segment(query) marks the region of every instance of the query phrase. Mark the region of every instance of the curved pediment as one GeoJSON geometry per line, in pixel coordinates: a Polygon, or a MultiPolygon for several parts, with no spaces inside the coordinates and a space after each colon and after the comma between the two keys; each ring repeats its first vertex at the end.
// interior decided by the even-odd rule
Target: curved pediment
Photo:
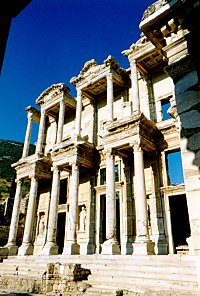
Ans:
{"type": "Polygon", "coordinates": [[[91,74],[99,72],[99,70],[103,67],[97,63],[94,59],[88,61],[84,64],[83,68],[80,72],[78,76],[76,78],[76,76],[71,78],[70,83],[73,83],[71,84],[76,85],[76,83],[82,79],[83,79],[91,75],[91,74]]]}
{"type": "Polygon", "coordinates": [[[41,104],[48,101],[57,96],[60,94],[64,94],[67,95],[69,93],[70,89],[70,88],[63,83],[57,83],[59,84],[54,84],[49,87],[44,91],[40,94],[40,95],[36,100],[36,104],[40,105],[41,104]]]}

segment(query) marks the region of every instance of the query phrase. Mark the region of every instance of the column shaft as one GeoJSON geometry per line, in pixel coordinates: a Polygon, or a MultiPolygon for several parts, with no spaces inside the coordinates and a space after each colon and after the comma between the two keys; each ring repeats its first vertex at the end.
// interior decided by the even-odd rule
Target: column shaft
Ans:
{"type": "Polygon", "coordinates": [[[136,62],[135,60],[131,62],[131,81],[132,89],[133,105],[133,110],[136,111],[140,111],[139,93],[138,80],[137,71],[137,67],[136,62]]]}
{"type": "Polygon", "coordinates": [[[107,153],[106,158],[106,238],[107,240],[111,239],[116,238],[116,209],[115,190],[115,172],[114,168],[115,162],[115,158],[113,154],[107,153]]]}
{"type": "Polygon", "coordinates": [[[9,232],[9,236],[7,246],[9,249],[9,255],[16,255],[18,247],[16,245],[16,240],[18,227],[19,217],[20,203],[21,199],[22,187],[22,180],[17,180],[17,185],[14,202],[12,214],[10,226],[9,232]]]}
{"type": "Polygon", "coordinates": [[[135,178],[135,182],[136,208],[137,238],[140,239],[148,239],[148,225],[147,204],[146,195],[145,182],[144,169],[143,152],[141,148],[140,147],[134,146],[134,162],[135,178]]]}
{"type": "Polygon", "coordinates": [[[58,168],[56,166],[53,171],[53,177],[51,194],[50,207],[48,224],[47,241],[48,242],[56,243],[56,236],[57,226],[58,208],[59,199],[60,183],[60,172],[58,168]]]}
{"type": "Polygon", "coordinates": [[[102,248],[102,254],[109,254],[111,255],[120,253],[120,249],[118,243],[116,239],[116,207],[115,186],[115,172],[114,167],[115,163],[115,159],[114,155],[112,155],[111,151],[110,151],[106,153],[106,241],[103,243],[102,248]]]}
{"type": "Polygon", "coordinates": [[[59,193],[60,191],[60,170],[58,167],[54,167],[53,170],[53,175],[52,186],[50,204],[49,216],[48,223],[47,236],[47,240],[45,245],[43,249],[43,254],[48,255],[56,255],[58,252],[58,247],[56,243],[57,222],[58,214],[59,193]]]}
{"type": "Polygon", "coordinates": [[[134,145],[134,166],[135,176],[134,180],[135,184],[135,196],[136,218],[136,240],[133,245],[134,253],[134,254],[138,255],[142,255],[155,254],[155,243],[150,240],[148,230],[148,221],[147,206],[146,193],[145,182],[144,167],[143,152],[140,146],[137,144],[138,145],[134,145]]]}
{"type": "Polygon", "coordinates": [[[25,226],[23,240],[21,247],[20,246],[18,255],[31,255],[33,252],[33,247],[32,243],[33,235],[34,221],[36,209],[36,201],[38,185],[38,180],[34,175],[31,179],[31,185],[29,197],[27,212],[25,226]]]}
{"type": "Polygon", "coordinates": [[[113,119],[113,77],[112,73],[109,73],[107,76],[107,119],[108,121],[112,121],[113,119]]]}
{"type": "Polygon", "coordinates": [[[67,241],[64,247],[63,254],[78,254],[80,250],[80,246],[77,243],[77,236],[76,232],[78,219],[78,198],[79,178],[79,168],[78,164],[74,163],[72,165],[72,172],[70,180],[70,201],[68,217],[67,241]]]}
{"type": "Polygon", "coordinates": [[[42,154],[43,143],[44,139],[45,124],[46,116],[46,112],[43,108],[41,111],[41,115],[39,128],[38,137],[36,149],[36,153],[42,154]]]}
{"type": "Polygon", "coordinates": [[[76,243],[76,230],[77,226],[78,210],[78,195],[79,177],[79,169],[77,164],[72,164],[72,171],[70,189],[71,194],[70,199],[70,205],[69,209],[70,213],[70,229],[68,237],[68,241],[72,241],[76,243]]]}
{"type": "Polygon", "coordinates": [[[60,102],[59,118],[58,122],[57,137],[57,144],[61,143],[62,142],[63,132],[64,121],[65,115],[65,106],[63,98],[60,102]]]}
{"type": "Polygon", "coordinates": [[[81,124],[82,108],[82,94],[80,89],[77,89],[77,98],[76,113],[75,131],[75,134],[80,136],[81,134],[81,124]]]}
{"type": "Polygon", "coordinates": [[[26,132],[24,144],[23,150],[22,157],[23,158],[28,156],[29,148],[31,134],[32,124],[32,119],[33,115],[30,113],[28,113],[28,120],[26,132]]]}

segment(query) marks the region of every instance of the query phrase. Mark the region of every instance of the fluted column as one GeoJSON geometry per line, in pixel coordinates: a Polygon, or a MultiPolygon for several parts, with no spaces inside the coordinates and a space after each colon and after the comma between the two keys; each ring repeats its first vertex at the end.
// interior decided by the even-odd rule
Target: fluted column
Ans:
{"type": "Polygon", "coordinates": [[[32,124],[33,114],[29,112],[28,111],[27,118],[28,116],[28,121],[27,126],[25,138],[23,150],[22,157],[23,158],[28,156],[29,148],[31,133],[32,128],[32,124]]]}
{"type": "Polygon", "coordinates": [[[16,255],[17,253],[18,248],[16,245],[16,240],[18,227],[19,217],[20,205],[22,189],[22,179],[21,181],[20,179],[16,181],[17,183],[16,191],[15,196],[12,214],[9,232],[9,236],[7,245],[5,246],[7,247],[9,251],[8,252],[9,255],[16,255]]]}
{"type": "Polygon", "coordinates": [[[46,110],[42,109],[41,110],[41,114],[39,128],[37,143],[36,149],[36,153],[41,154],[43,153],[42,148],[43,148],[44,136],[45,126],[46,114],[46,110]]]}
{"type": "Polygon", "coordinates": [[[80,248],[78,244],[77,243],[77,233],[76,233],[78,218],[78,199],[79,179],[79,165],[73,162],[72,167],[72,172],[70,180],[70,201],[68,219],[67,241],[64,247],[63,254],[79,254],[80,248]]]}
{"type": "Polygon", "coordinates": [[[136,60],[132,60],[130,64],[131,68],[131,85],[132,89],[133,105],[133,111],[140,111],[140,107],[139,94],[138,77],[137,72],[137,67],[136,60]]]}
{"type": "Polygon", "coordinates": [[[65,115],[65,106],[63,98],[62,98],[60,102],[59,118],[58,121],[57,137],[57,142],[56,140],[57,144],[58,144],[62,142],[63,132],[64,121],[65,115]]]}
{"type": "Polygon", "coordinates": [[[81,89],[77,89],[77,97],[76,114],[75,130],[75,134],[78,136],[82,135],[81,134],[81,124],[82,108],[82,93],[81,89]]]}
{"type": "Polygon", "coordinates": [[[135,196],[136,218],[136,241],[134,244],[134,254],[139,254],[143,255],[148,254],[153,254],[154,252],[154,243],[150,241],[148,231],[148,218],[147,207],[146,190],[145,181],[144,168],[143,151],[140,145],[141,144],[135,144],[134,147],[134,167],[135,177],[134,181],[135,187],[135,196]]]}
{"type": "Polygon", "coordinates": [[[60,170],[58,167],[54,167],[53,170],[53,177],[51,195],[50,205],[49,216],[47,234],[47,240],[45,245],[43,249],[43,254],[47,255],[51,255],[58,254],[58,247],[56,243],[57,222],[58,214],[59,193],[60,191],[60,170]]]}
{"type": "Polygon", "coordinates": [[[116,238],[116,207],[115,186],[115,156],[113,155],[111,150],[107,150],[109,151],[106,151],[106,241],[103,243],[102,248],[102,254],[119,254],[120,252],[119,246],[117,241],[116,238]]]}
{"type": "Polygon", "coordinates": [[[113,75],[114,74],[111,73],[107,74],[107,119],[108,121],[112,121],[113,119],[113,75]]]}
{"type": "Polygon", "coordinates": [[[24,232],[22,245],[20,247],[18,253],[18,255],[23,255],[21,256],[28,255],[32,255],[33,253],[33,243],[32,238],[33,240],[34,221],[36,209],[36,203],[38,184],[38,179],[34,176],[32,176],[31,180],[31,184],[29,198],[27,212],[25,226],[24,232]]]}

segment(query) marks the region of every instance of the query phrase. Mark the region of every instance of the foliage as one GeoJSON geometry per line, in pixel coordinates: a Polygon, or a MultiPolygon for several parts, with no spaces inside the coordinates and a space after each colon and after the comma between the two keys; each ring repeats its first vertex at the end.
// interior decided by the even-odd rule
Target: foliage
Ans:
{"type": "MultiPolygon", "coordinates": [[[[16,162],[21,158],[23,150],[23,143],[18,142],[9,140],[0,140],[0,203],[10,196],[10,197],[14,198],[15,190],[16,186],[15,181],[15,177],[16,173],[14,168],[10,165],[16,162]]],[[[29,191],[30,185],[30,181],[26,180],[24,183],[22,191],[22,196],[24,197],[29,191]]],[[[33,154],[35,151],[35,147],[34,145],[30,145],[29,150],[29,155],[33,154]]]]}
{"type": "MultiPolygon", "coordinates": [[[[9,140],[0,140],[0,178],[5,179],[8,181],[12,181],[15,175],[15,169],[11,167],[11,163],[12,164],[16,162],[21,158],[23,149],[23,143],[18,142],[9,140]]],[[[33,154],[35,150],[35,146],[34,145],[30,145],[29,151],[29,155],[33,154]]]]}

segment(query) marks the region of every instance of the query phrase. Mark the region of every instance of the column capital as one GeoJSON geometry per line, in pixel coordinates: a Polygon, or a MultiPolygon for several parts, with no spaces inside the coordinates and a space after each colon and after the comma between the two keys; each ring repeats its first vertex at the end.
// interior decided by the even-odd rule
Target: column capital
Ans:
{"type": "Polygon", "coordinates": [[[133,67],[131,66],[136,66],[137,68],[137,63],[136,59],[134,59],[130,61],[130,66],[133,67]]]}
{"type": "Polygon", "coordinates": [[[143,146],[144,146],[141,141],[142,140],[137,140],[139,141],[134,141],[130,143],[130,145],[133,149],[134,152],[137,152],[138,150],[138,152],[143,150],[143,146]]]}
{"type": "Polygon", "coordinates": [[[82,94],[82,89],[81,88],[77,88],[76,90],[77,94],[77,96],[81,96],[82,94]]]}
{"type": "Polygon", "coordinates": [[[33,118],[33,114],[30,110],[29,112],[28,110],[27,115],[28,120],[31,120],[32,122],[33,118]]]}
{"type": "Polygon", "coordinates": [[[60,167],[56,165],[56,166],[51,167],[51,171],[53,172],[56,171],[60,172],[61,168],[60,167]]]}
{"type": "Polygon", "coordinates": [[[107,79],[108,80],[112,80],[113,78],[113,74],[114,73],[110,72],[106,75],[107,79]]]}
{"type": "Polygon", "coordinates": [[[106,156],[110,156],[115,155],[114,153],[114,149],[112,148],[107,148],[103,150],[102,153],[102,154],[106,156]]]}
{"type": "Polygon", "coordinates": [[[23,181],[23,179],[18,178],[20,179],[15,179],[15,183],[21,185],[23,181]]]}

